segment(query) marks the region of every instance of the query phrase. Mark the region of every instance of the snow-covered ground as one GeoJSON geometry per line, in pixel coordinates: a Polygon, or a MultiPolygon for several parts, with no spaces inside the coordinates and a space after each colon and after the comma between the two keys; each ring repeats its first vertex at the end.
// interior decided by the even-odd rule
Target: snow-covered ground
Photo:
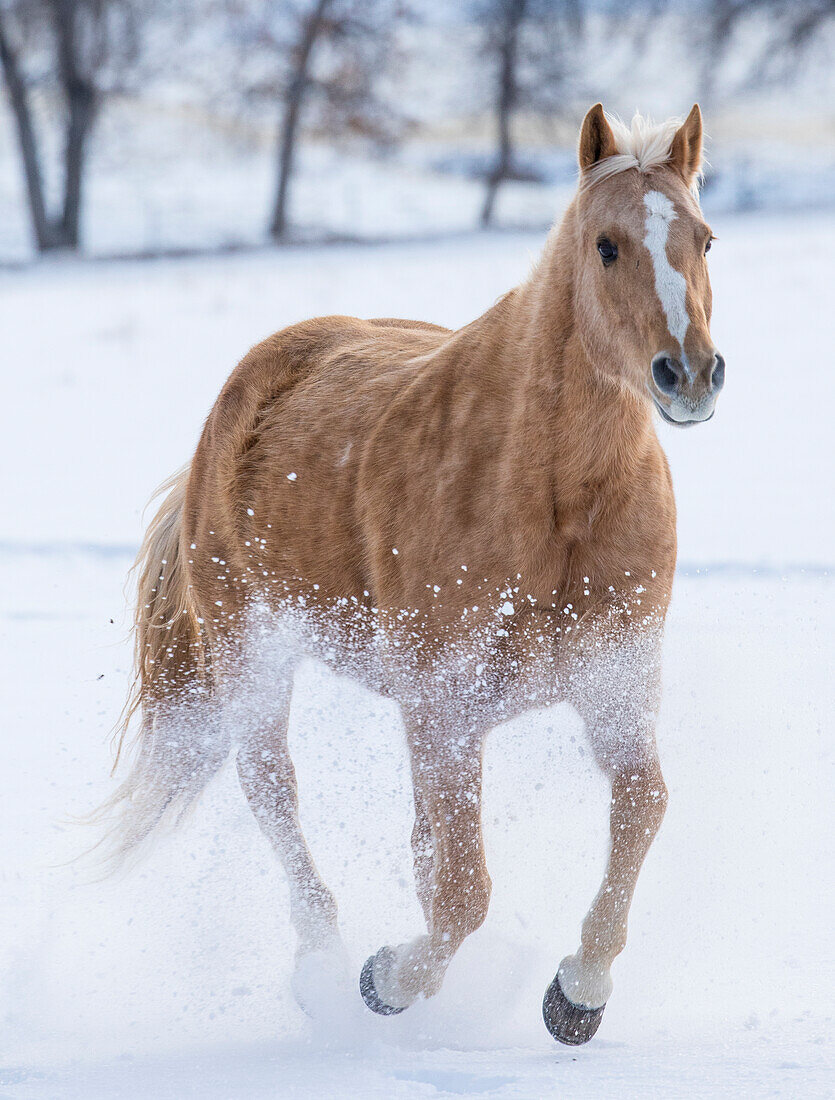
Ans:
{"type": "MultiPolygon", "coordinates": [[[[579,722],[565,709],[497,729],[488,746],[485,818],[494,894],[488,921],[461,949],[440,995],[391,1020],[371,1016],[357,998],[315,1026],[298,1011],[287,988],[293,953],[286,886],[228,767],[211,786],[191,819],[130,875],[96,884],[66,864],[93,836],[69,819],[93,807],[111,788],[107,736],[123,699],[130,657],[121,590],[149,490],[190,455],[204,415],[236,358],[268,332],[315,312],[419,316],[456,325],[473,317],[524,274],[542,239],[537,235],[474,236],[436,244],[273,251],[214,259],[121,264],[56,263],[0,277],[0,335],[2,507],[0,514],[0,734],[4,763],[0,776],[0,1098],[163,1097],[822,1097],[832,1095],[831,782],[828,721],[832,712],[833,522],[831,503],[833,375],[828,366],[835,217],[714,219],[714,335],[728,362],[728,382],[713,422],[683,434],[658,426],[673,466],[679,504],[681,569],[669,622],[660,744],[672,805],[637,888],[628,947],[615,965],[615,990],[597,1039],[579,1050],[554,1046],[539,1018],[540,998],[561,956],[576,946],[579,923],[599,881],[606,839],[606,790],[584,750],[579,722]]],[[[301,787],[303,822],[320,867],[339,898],[343,931],[356,971],[370,951],[420,928],[409,857],[410,801],[404,749],[392,707],[310,665],[300,675],[291,733],[301,787]]]]}

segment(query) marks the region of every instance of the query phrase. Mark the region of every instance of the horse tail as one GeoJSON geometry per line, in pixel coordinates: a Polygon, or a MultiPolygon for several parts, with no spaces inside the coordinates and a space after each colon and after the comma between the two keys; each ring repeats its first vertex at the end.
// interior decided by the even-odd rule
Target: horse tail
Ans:
{"type": "Polygon", "coordinates": [[[229,747],[219,738],[207,706],[212,688],[210,643],[193,594],[188,550],[183,537],[183,511],[190,468],[186,466],[162,484],[153,497],[166,496],[148,528],[132,571],[137,577],[134,622],[134,676],[129,695],[114,734],[117,744],[113,773],[118,767],[131,724],[140,715],[136,750],[130,771],[112,796],[92,815],[93,819],[111,818],[110,827],[99,843],[105,845],[104,862],[113,870],[166,819],[176,825],[227,757],[229,747]]]}

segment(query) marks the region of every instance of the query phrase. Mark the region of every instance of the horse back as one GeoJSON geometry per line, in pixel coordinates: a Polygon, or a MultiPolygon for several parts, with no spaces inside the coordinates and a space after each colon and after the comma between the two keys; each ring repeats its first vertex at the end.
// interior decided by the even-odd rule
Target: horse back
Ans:
{"type": "Polygon", "coordinates": [[[211,618],[221,618],[211,609],[221,605],[225,614],[237,614],[246,593],[256,586],[285,588],[296,578],[315,578],[335,597],[362,596],[369,582],[354,500],[365,443],[395,395],[407,386],[425,360],[445,341],[450,330],[425,322],[384,318],[368,320],[336,316],[302,322],[266,339],[249,352],[229,377],[206,421],[190,471],[184,511],[183,540],[189,550],[195,591],[211,618]]]}

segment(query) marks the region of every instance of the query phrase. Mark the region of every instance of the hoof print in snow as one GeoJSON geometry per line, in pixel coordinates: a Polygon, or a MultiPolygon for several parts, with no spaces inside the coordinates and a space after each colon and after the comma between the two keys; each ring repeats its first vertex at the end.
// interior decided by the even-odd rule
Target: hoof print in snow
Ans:
{"type": "Polygon", "coordinates": [[[544,996],[542,1008],[544,1022],[549,1032],[557,1041],[569,1045],[581,1045],[589,1041],[597,1031],[606,1005],[595,1009],[591,1009],[573,1004],[565,995],[559,983],[558,976],[554,977],[544,996]]]}
{"type": "Polygon", "coordinates": [[[373,966],[375,959],[387,949],[383,948],[378,954],[367,959],[361,971],[359,986],[360,992],[367,1007],[377,1014],[387,1016],[398,1014],[404,1011],[404,1007],[393,1007],[381,1000],[377,994],[373,977],[373,966]]]}

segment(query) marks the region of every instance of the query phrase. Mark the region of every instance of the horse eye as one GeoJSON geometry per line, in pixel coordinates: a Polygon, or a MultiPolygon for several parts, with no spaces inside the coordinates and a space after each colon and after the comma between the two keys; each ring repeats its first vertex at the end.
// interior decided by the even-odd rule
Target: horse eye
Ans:
{"type": "Polygon", "coordinates": [[[618,254],[617,245],[612,242],[607,238],[601,238],[597,244],[598,251],[605,266],[609,266],[617,258],[618,254]]]}
{"type": "Polygon", "coordinates": [[[704,250],[705,255],[710,251],[712,243],[712,238],[708,238],[708,239],[705,245],[704,250]]]}

